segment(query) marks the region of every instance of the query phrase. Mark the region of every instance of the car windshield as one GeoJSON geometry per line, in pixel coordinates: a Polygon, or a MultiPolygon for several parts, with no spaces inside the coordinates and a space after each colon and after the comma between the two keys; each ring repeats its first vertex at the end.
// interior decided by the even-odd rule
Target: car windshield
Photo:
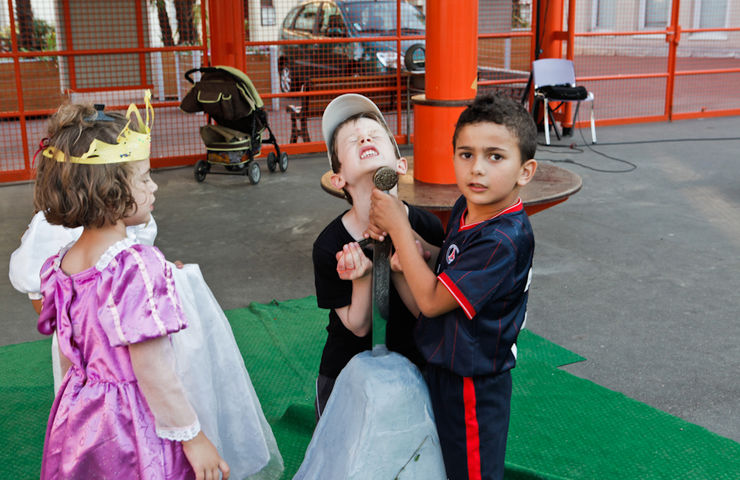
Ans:
{"type": "MultiPolygon", "coordinates": [[[[346,17],[350,25],[360,33],[391,33],[396,31],[396,1],[391,2],[349,2],[344,5],[346,17]]],[[[405,34],[423,34],[425,30],[424,14],[409,4],[401,3],[401,32],[405,34]]]]}

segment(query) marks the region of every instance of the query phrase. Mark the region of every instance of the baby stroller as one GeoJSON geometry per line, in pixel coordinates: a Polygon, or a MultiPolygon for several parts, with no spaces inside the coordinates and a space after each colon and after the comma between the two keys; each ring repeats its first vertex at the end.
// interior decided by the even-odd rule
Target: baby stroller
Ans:
{"type": "Polygon", "coordinates": [[[268,123],[262,100],[248,76],[236,68],[224,66],[192,68],[185,73],[185,77],[193,86],[181,103],[180,107],[185,113],[206,112],[216,123],[200,127],[200,134],[207,149],[207,160],[200,160],[195,164],[194,171],[195,180],[202,183],[208,173],[247,175],[252,184],[257,184],[261,177],[260,165],[252,160],[260,154],[262,143],[271,143],[276,150],[268,154],[267,165],[270,172],[274,172],[279,168],[281,172],[286,172],[288,164],[288,155],[281,151],[276,139],[268,123]],[[213,164],[223,165],[227,171],[210,171],[213,164]],[[198,83],[193,80],[192,74],[197,72],[203,73],[198,83]],[[269,137],[265,138],[265,129],[269,133],[269,137]]]}

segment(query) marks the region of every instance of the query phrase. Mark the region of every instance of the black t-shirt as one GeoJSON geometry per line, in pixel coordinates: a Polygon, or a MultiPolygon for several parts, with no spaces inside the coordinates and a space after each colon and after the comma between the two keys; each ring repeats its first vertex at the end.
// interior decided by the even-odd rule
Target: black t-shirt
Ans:
{"type": "MultiPolygon", "coordinates": [[[[313,245],[313,257],[316,295],[319,308],[329,309],[328,337],[323,351],[319,373],[335,379],[342,369],[354,355],[372,347],[372,332],[363,337],[358,337],[346,328],[334,310],[351,304],[352,282],[340,279],[336,270],[336,254],[345,244],[355,241],[343,225],[342,220],[345,211],[329,224],[319,235],[313,245]]],[[[389,303],[390,316],[386,328],[386,344],[389,350],[401,353],[419,366],[423,366],[424,361],[415,344],[413,335],[416,319],[403,303],[392,282],[390,282],[389,303]]],[[[441,223],[437,217],[426,211],[409,205],[409,220],[412,228],[425,240],[432,245],[440,246],[444,239],[444,233],[441,223]]],[[[368,258],[372,259],[372,246],[363,250],[368,258]]]]}

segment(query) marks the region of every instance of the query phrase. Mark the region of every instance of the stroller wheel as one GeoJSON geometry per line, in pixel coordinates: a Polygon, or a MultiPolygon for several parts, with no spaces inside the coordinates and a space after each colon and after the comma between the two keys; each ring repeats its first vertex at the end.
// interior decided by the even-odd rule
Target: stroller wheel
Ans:
{"type": "Polygon", "coordinates": [[[194,171],[194,176],[197,182],[203,182],[207,174],[210,169],[210,165],[204,160],[200,160],[195,164],[194,171]]]}
{"type": "Polygon", "coordinates": [[[279,167],[281,172],[285,172],[287,170],[288,166],[288,157],[287,153],[283,152],[282,151],[280,156],[279,163],[279,167]]]}
{"type": "Polygon", "coordinates": [[[267,157],[267,164],[269,171],[274,173],[277,169],[277,157],[275,153],[274,152],[270,152],[267,157]]]}
{"type": "Polygon", "coordinates": [[[256,184],[260,181],[261,177],[261,173],[259,164],[255,162],[251,162],[248,167],[246,171],[250,181],[252,184],[256,184]]]}

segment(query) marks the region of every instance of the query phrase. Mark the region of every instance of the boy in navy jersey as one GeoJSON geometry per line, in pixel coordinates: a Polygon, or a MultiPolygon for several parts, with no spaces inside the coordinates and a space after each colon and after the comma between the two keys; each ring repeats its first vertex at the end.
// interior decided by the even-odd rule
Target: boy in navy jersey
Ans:
{"type": "MultiPolygon", "coordinates": [[[[380,111],[371,100],[359,94],[345,94],[334,99],[326,108],[322,118],[322,131],[326,144],[332,170],[331,183],[335,188],[343,190],[352,207],[335,218],[319,235],[313,245],[313,258],[316,294],[318,306],[329,310],[326,341],[322,354],[316,386],[316,417],[320,417],[340,372],[354,355],[371,348],[371,317],[372,248],[362,249],[358,243],[367,228],[374,174],[379,167],[390,167],[400,174],[406,173],[407,165],[380,111]]],[[[391,281],[389,292],[389,317],[386,329],[386,345],[389,350],[401,353],[421,368],[423,361],[414,341],[414,328],[416,316],[407,309],[391,281]]],[[[440,221],[430,213],[412,206],[404,208],[404,217],[423,240],[431,245],[441,245],[444,233],[440,221]]],[[[392,276],[403,280],[399,273],[392,276]]],[[[390,191],[395,194],[397,186],[390,191]]]]}
{"type": "Polygon", "coordinates": [[[509,420],[511,389],[510,369],[514,367],[517,335],[524,323],[534,247],[533,232],[519,197],[519,190],[531,180],[535,172],[536,125],[523,106],[505,97],[484,96],[477,98],[460,116],[453,135],[454,165],[457,185],[462,193],[452,210],[444,243],[438,254],[435,271],[430,270],[414,243],[414,236],[398,200],[376,189],[371,195],[370,234],[377,239],[390,234],[402,270],[413,298],[404,298],[412,311],[420,312],[415,333],[416,342],[427,363],[426,374],[447,473],[451,480],[503,479],[505,451],[509,420]]]}

